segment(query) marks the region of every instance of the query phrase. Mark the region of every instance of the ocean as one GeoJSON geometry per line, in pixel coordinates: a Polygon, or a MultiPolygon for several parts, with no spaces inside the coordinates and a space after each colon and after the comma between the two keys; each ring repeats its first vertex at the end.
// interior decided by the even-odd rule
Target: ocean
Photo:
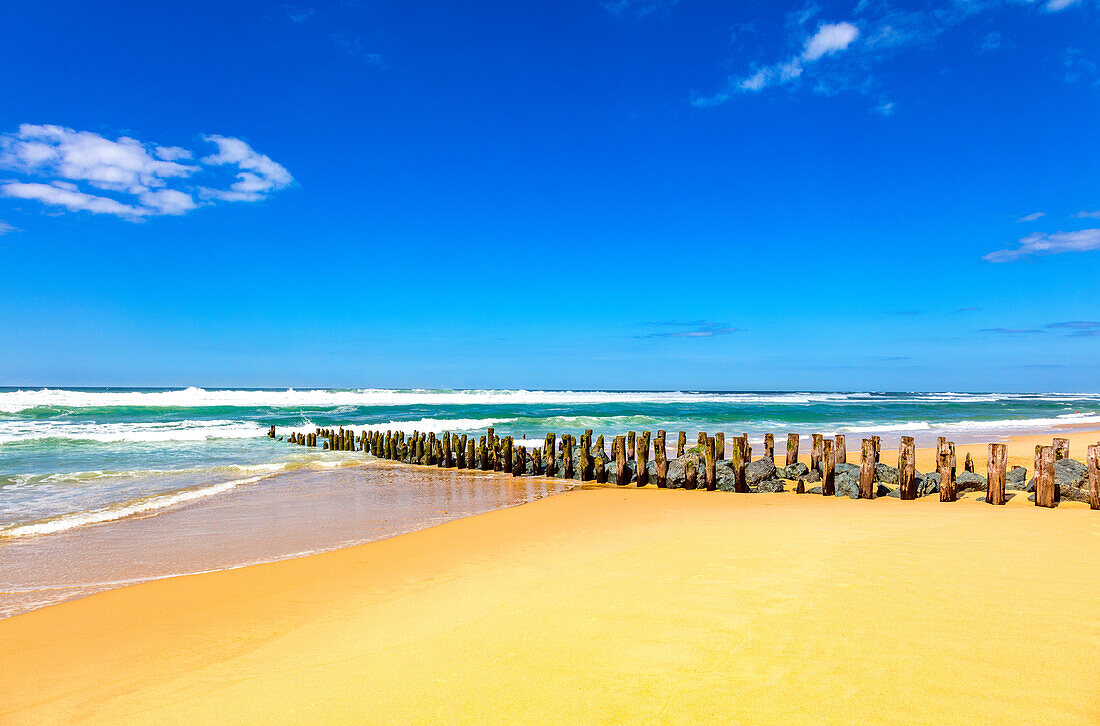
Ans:
{"type": "Polygon", "coordinates": [[[498,475],[414,470],[377,461],[360,452],[337,452],[293,446],[266,438],[272,423],[280,435],[323,427],[479,434],[492,425],[498,434],[541,441],[547,432],[578,435],[589,428],[608,437],[630,431],[679,431],[736,434],[747,433],[759,453],[764,433],[775,433],[777,442],[788,432],[883,436],[883,448],[896,448],[898,437],[911,434],[922,447],[941,435],[960,443],[1001,440],[1015,433],[1048,431],[1064,425],[1100,425],[1100,394],[915,393],[911,392],[769,392],[315,389],[0,389],[0,617],[122,583],[290,557],[390,536],[471,514],[517,504],[564,491],[569,484],[498,475]]]}

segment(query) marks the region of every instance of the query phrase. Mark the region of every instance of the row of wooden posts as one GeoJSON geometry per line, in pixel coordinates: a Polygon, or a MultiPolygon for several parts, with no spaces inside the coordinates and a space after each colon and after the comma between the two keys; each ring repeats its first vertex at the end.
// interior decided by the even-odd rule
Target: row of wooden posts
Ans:
{"type": "MultiPolygon", "coordinates": [[[[317,428],[314,433],[290,433],[286,439],[291,443],[304,446],[340,451],[365,451],[380,458],[439,467],[506,472],[518,477],[526,473],[528,451],[509,436],[499,438],[492,427],[476,442],[473,436],[414,432],[408,439],[402,431],[363,431],[357,435],[350,429],[317,428]]],[[[544,447],[530,450],[534,475],[554,476],[557,472],[556,457],[543,452],[560,452],[564,477],[606,484],[607,470],[594,464],[592,429],[586,429],[580,440],[564,433],[559,444],[555,433],[546,434],[544,447]],[[573,472],[573,448],[579,448],[580,472],[573,472]]],[[[611,458],[616,464],[616,482],[627,485],[628,462],[634,462],[633,483],[640,487],[652,483],[660,488],[667,487],[666,431],[660,430],[653,439],[654,477],[651,483],[647,469],[652,434],[631,432],[613,438],[611,458]]],[[[1036,506],[1054,507],[1059,500],[1059,489],[1055,481],[1055,462],[1069,456],[1069,440],[1055,437],[1052,446],[1036,446],[1034,461],[1036,506]]],[[[835,495],[836,464],[847,464],[846,436],[827,437],[812,433],[809,469],[820,472],[822,495],[835,495]]],[[[700,483],[708,490],[716,489],[716,462],[725,459],[725,434],[698,432],[698,446],[704,458],[704,470],[697,473],[694,460],[685,462],[685,489],[697,489],[700,483]]],[[[1005,444],[988,444],[986,503],[999,506],[1006,502],[1007,448],[1005,444]]],[[[936,458],[940,501],[957,501],[955,443],[939,437],[936,458]]],[[[878,436],[862,439],[859,475],[859,498],[875,498],[875,465],[880,463],[881,440],[878,436]]],[[[915,439],[903,436],[898,453],[899,495],[902,500],[917,499],[915,439]]],[[[753,457],[747,434],[732,438],[731,464],[734,470],[734,491],[749,492],[744,467],[753,457]]],[[[1100,445],[1088,446],[1087,461],[1090,485],[1090,508],[1100,510],[1100,445]]],[[[785,466],[798,463],[800,434],[787,435],[785,466]]],[[[774,461],[774,435],[764,435],[764,457],[774,461]]],[[[679,431],[675,455],[683,456],[686,450],[687,432],[679,431]]],[[[968,453],[963,464],[966,471],[975,472],[973,458],[968,453]]],[[[602,434],[595,440],[595,452],[605,451],[602,434]]],[[[276,438],[275,426],[269,427],[268,438],[276,438]]],[[[797,493],[804,493],[804,481],[798,481],[797,493]]]]}

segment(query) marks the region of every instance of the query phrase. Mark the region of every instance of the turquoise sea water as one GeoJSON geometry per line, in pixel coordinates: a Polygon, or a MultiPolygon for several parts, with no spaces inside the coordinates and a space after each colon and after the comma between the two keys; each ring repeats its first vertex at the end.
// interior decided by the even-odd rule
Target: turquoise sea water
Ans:
{"type": "Polygon", "coordinates": [[[621,392],[585,391],[333,389],[329,390],[104,389],[0,389],[0,538],[49,534],[139,514],[145,516],[220,495],[282,472],[309,468],[318,472],[363,460],[364,454],[310,450],[267,440],[266,428],[273,423],[281,434],[330,426],[364,429],[475,433],[493,425],[499,434],[540,439],[548,432],[578,434],[588,427],[608,436],[632,430],[677,430],[740,433],[758,441],[767,433],[880,434],[889,446],[900,435],[914,435],[920,446],[943,434],[955,441],[998,440],[1015,432],[1047,430],[1059,425],[1100,423],[1100,394],[892,393],[862,392],[621,392]]]}

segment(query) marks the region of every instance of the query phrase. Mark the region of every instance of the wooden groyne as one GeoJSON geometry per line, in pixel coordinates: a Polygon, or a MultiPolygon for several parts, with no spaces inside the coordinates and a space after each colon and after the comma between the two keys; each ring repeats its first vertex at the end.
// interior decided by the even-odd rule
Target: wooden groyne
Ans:
{"type": "Polygon", "coordinates": [[[1030,482],[1025,467],[1007,469],[1007,446],[989,443],[985,476],[978,475],[973,457],[967,453],[962,472],[957,471],[955,444],[942,436],[937,441],[934,472],[921,474],[915,469],[916,453],[913,437],[900,437],[896,468],[882,463],[881,437],[862,438],[858,464],[848,464],[846,437],[812,434],[809,466],[799,462],[800,434],[787,434],[784,468],[775,466],[774,434],[765,434],[763,456],[754,461],[747,434],[728,437],[723,433],[698,432],[695,446],[687,448],[687,431],[678,431],[673,459],[667,447],[665,430],[634,432],[612,437],[608,454],[603,434],[593,440],[593,431],[587,428],[579,439],[569,434],[548,433],[538,448],[530,441],[498,436],[492,426],[478,438],[467,434],[391,431],[318,428],[309,433],[294,432],[279,437],[273,424],[268,430],[268,438],[310,448],[332,451],[364,452],[376,458],[420,466],[500,472],[516,476],[544,476],[624,486],[718,490],[741,493],[785,491],[788,482],[794,482],[796,492],[867,499],[890,495],[906,501],[937,494],[941,502],[955,502],[963,492],[983,491],[986,504],[999,505],[1025,491],[1038,507],[1055,507],[1063,498],[1089,503],[1091,509],[1100,511],[1100,444],[1087,447],[1085,464],[1071,459],[1068,439],[1055,438],[1050,446],[1036,446],[1030,482]]]}

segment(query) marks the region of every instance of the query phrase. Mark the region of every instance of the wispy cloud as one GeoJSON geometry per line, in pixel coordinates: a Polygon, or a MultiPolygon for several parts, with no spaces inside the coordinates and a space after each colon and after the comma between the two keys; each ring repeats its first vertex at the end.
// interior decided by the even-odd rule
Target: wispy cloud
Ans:
{"type": "Polygon", "coordinates": [[[1044,334],[1045,331],[1038,329],[996,327],[994,328],[987,328],[979,329],[977,332],[989,334],[993,334],[1014,336],[1023,335],[1044,334]]]}
{"type": "Polygon", "coordinates": [[[1022,223],[1037,221],[1039,219],[1045,216],[1045,212],[1036,212],[1020,217],[1015,221],[1022,223]]]}
{"type": "Polygon", "coordinates": [[[1097,74],[1097,65],[1078,48],[1067,48],[1063,54],[1064,79],[1066,83],[1074,83],[1097,74]]]}
{"type": "Polygon", "coordinates": [[[383,58],[380,53],[368,51],[360,36],[356,35],[350,35],[339,33],[335,33],[330,36],[333,42],[350,56],[361,59],[371,65],[379,66],[383,65],[383,58]]]}
{"type": "Polygon", "coordinates": [[[983,52],[992,52],[1000,49],[1004,43],[1001,33],[997,31],[991,31],[985,35],[981,44],[979,50],[983,52]]]}
{"type": "Polygon", "coordinates": [[[12,232],[17,231],[17,228],[5,222],[0,221],[0,236],[8,234],[12,232]]]}
{"type": "Polygon", "coordinates": [[[1072,216],[1076,218],[1087,218],[1100,219],[1100,210],[1090,211],[1082,210],[1072,215],[1072,216]]]}
{"type": "Polygon", "coordinates": [[[126,136],[112,140],[95,133],[53,125],[22,124],[15,133],[0,134],[0,167],[15,173],[23,178],[0,180],[0,196],[33,201],[70,211],[112,215],[136,221],[159,215],[181,215],[212,201],[257,201],[294,182],[287,169],[253,149],[241,139],[216,135],[202,137],[219,150],[194,163],[195,153],[182,147],[151,144],[126,136]],[[218,169],[224,166],[236,179],[226,187],[218,169]],[[207,184],[195,184],[196,177],[208,179],[207,184]]]}
{"type": "Polygon", "coordinates": [[[605,10],[614,15],[620,16],[630,14],[640,17],[657,13],[668,12],[681,0],[608,0],[602,3],[605,10]]]}
{"type": "Polygon", "coordinates": [[[312,18],[317,12],[312,8],[302,7],[291,4],[284,4],[283,9],[286,16],[291,22],[300,24],[305,22],[312,18]]]}
{"type": "Polygon", "coordinates": [[[983,260],[994,263],[1010,262],[1024,257],[1048,255],[1070,252],[1079,252],[1100,249],[1100,229],[1086,229],[1068,232],[1046,233],[1035,232],[1020,239],[1017,247],[989,253],[983,256],[983,260]]]}
{"type": "Polygon", "coordinates": [[[1044,4],[1044,9],[1049,12],[1059,12],[1077,4],[1081,1],[1079,0],[1049,0],[1044,4]]]}
{"type": "Polygon", "coordinates": [[[693,100],[693,104],[700,107],[713,106],[726,102],[735,94],[741,92],[758,92],[768,87],[793,81],[801,77],[806,67],[819,61],[824,58],[846,50],[859,37],[860,31],[854,24],[846,22],[821,23],[813,34],[805,38],[801,52],[797,55],[780,62],[758,68],[748,76],[737,78],[730,78],[726,89],[709,97],[700,97],[693,100]]]}
{"type": "Polygon", "coordinates": [[[709,321],[695,320],[693,321],[658,321],[646,323],[648,326],[662,329],[637,335],[633,337],[642,339],[665,338],[699,338],[725,335],[742,330],[724,323],[709,321]]]}
{"type": "Polygon", "coordinates": [[[1089,337],[1100,336],[1100,321],[1088,321],[1078,320],[1053,323],[1044,326],[1050,329],[1069,331],[1065,334],[1072,337],[1089,337]]]}

